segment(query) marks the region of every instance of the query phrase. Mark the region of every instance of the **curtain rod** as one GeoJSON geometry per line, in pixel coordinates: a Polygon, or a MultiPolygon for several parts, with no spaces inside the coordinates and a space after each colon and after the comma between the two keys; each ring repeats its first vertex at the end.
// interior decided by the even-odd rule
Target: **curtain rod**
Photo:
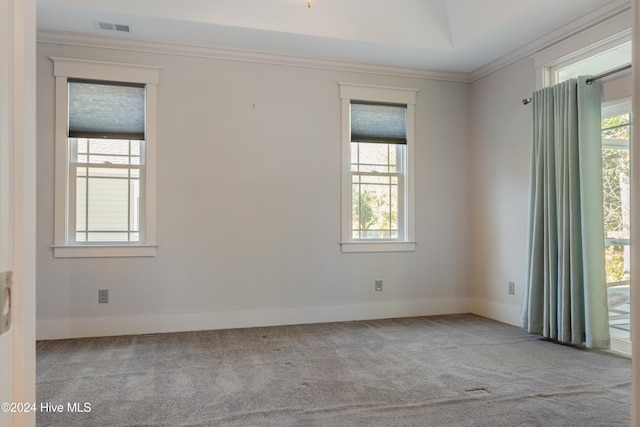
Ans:
{"type": "MultiPolygon", "coordinates": [[[[592,82],[603,78],[626,70],[631,69],[632,66],[633,65],[629,64],[618,68],[592,77],[586,80],[587,85],[592,83],[592,82]]],[[[522,100],[523,105],[526,105],[532,102],[532,98],[528,98],[527,100],[526,98],[522,100]]]]}

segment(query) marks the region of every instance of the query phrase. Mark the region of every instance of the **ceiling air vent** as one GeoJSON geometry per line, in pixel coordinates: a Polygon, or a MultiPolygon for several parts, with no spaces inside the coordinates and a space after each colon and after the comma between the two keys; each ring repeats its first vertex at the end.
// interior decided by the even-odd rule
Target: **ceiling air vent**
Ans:
{"type": "Polygon", "coordinates": [[[114,31],[130,33],[131,32],[131,28],[129,25],[117,24],[102,22],[98,22],[98,26],[100,30],[114,31]]]}
{"type": "Polygon", "coordinates": [[[115,30],[115,25],[111,23],[99,22],[98,21],[99,28],[102,30],[111,30],[111,31],[115,30]]]}

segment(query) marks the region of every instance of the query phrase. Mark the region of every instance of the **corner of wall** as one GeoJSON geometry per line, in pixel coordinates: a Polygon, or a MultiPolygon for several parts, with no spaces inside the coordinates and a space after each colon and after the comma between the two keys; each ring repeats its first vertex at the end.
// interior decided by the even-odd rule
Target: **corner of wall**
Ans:
{"type": "Polygon", "coordinates": [[[515,307],[486,300],[476,298],[471,300],[471,313],[516,326],[520,326],[520,308],[515,307]]]}

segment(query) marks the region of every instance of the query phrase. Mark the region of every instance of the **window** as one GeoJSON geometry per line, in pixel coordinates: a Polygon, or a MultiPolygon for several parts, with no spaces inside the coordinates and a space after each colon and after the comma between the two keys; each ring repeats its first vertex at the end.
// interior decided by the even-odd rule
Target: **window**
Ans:
{"type": "Polygon", "coordinates": [[[56,120],[55,233],[54,256],[62,257],[154,256],[156,251],[155,238],[155,134],[156,112],[155,104],[159,70],[154,67],[135,66],[60,58],[53,58],[56,81],[56,120]]]}
{"type": "Polygon", "coordinates": [[[144,229],[140,206],[144,196],[144,164],[141,154],[144,149],[144,140],[89,139],[83,138],[70,138],[70,145],[69,212],[73,214],[69,218],[70,241],[74,243],[85,242],[103,243],[108,242],[139,242],[144,240],[141,235],[144,229]]]}
{"type": "Polygon", "coordinates": [[[351,204],[352,214],[351,238],[355,240],[396,240],[400,238],[401,224],[404,206],[403,198],[406,133],[406,105],[367,104],[351,100],[351,154],[350,158],[352,190],[351,204]]]}
{"type": "Polygon", "coordinates": [[[342,188],[342,252],[411,251],[415,249],[413,219],[413,130],[416,90],[357,85],[341,83],[340,88],[342,103],[342,155],[343,159],[342,188]]]}
{"type": "Polygon", "coordinates": [[[602,126],[602,146],[604,219],[605,241],[605,260],[611,337],[630,341],[630,266],[631,262],[630,245],[630,206],[631,166],[630,162],[631,118],[631,101],[626,101],[603,107],[602,126]]]}
{"type": "Polygon", "coordinates": [[[594,51],[589,50],[581,55],[562,62],[554,67],[550,67],[551,76],[554,83],[565,81],[571,78],[576,78],[579,76],[594,75],[610,71],[630,63],[631,57],[631,43],[624,38],[621,40],[616,40],[605,45],[594,51]]]}

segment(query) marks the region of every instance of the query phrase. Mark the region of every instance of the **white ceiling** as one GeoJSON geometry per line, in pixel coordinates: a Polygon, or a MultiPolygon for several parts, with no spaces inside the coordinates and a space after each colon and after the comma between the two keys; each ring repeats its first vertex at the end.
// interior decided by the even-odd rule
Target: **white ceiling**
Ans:
{"type": "Polygon", "coordinates": [[[166,42],[218,48],[227,48],[311,58],[436,71],[472,72],[499,58],[599,11],[626,2],[622,0],[311,0],[311,8],[307,8],[307,0],[37,0],[38,29],[144,41],[166,42]],[[129,25],[133,31],[128,34],[98,29],[98,22],[129,25]]]}

